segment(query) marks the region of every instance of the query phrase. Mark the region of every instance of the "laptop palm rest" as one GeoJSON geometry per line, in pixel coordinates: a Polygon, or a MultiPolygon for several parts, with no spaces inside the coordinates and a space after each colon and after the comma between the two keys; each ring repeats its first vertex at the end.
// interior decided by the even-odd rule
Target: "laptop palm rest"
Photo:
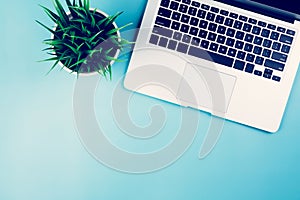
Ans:
{"type": "Polygon", "coordinates": [[[217,113],[221,113],[225,114],[227,112],[230,101],[235,85],[236,81],[236,77],[231,75],[220,72],[214,69],[209,68],[198,64],[187,63],[179,89],[177,94],[177,98],[182,102],[184,106],[191,107],[207,111],[213,114],[217,113]]]}

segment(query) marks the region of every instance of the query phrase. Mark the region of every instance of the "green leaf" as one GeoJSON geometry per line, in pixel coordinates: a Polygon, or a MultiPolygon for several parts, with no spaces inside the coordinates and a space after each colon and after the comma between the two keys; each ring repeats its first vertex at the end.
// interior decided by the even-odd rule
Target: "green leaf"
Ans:
{"type": "Polygon", "coordinates": [[[37,20],[35,20],[36,22],[45,28],[49,31],[56,36],[57,36],[56,32],[51,29],[37,20]]]}
{"type": "Polygon", "coordinates": [[[78,54],[78,53],[77,49],[72,46],[68,44],[63,44],[66,46],[70,49],[76,54],[78,54]]]}
{"type": "Polygon", "coordinates": [[[46,74],[47,75],[49,75],[50,72],[53,71],[53,70],[57,65],[59,62],[59,60],[57,60],[46,74]]]}
{"type": "Polygon", "coordinates": [[[118,12],[118,13],[110,17],[108,17],[109,19],[106,23],[105,25],[107,26],[111,24],[113,24],[113,23],[116,19],[116,18],[122,14],[124,12],[118,12]]]}
{"type": "Polygon", "coordinates": [[[79,0],[79,6],[82,7],[83,7],[82,0],[79,0]]]}
{"type": "Polygon", "coordinates": [[[88,13],[90,7],[90,3],[89,0],[84,0],[84,7],[88,13]]]}
{"type": "Polygon", "coordinates": [[[51,20],[52,18],[52,22],[53,20],[56,24],[56,22],[59,18],[60,17],[49,9],[41,5],[38,6],[42,7],[45,12],[50,18],[51,20]]]}
{"type": "Polygon", "coordinates": [[[61,20],[63,24],[67,26],[69,22],[69,18],[66,13],[63,7],[59,1],[60,0],[54,0],[54,5],[59,16],[60,16],[60,20],[61,20]]]}

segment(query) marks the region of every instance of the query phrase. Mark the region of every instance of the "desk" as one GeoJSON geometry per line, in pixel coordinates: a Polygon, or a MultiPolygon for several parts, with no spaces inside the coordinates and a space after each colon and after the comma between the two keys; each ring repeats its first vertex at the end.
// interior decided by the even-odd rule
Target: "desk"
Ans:
{"type": "MultiPolygon", "coordinates": [[[[0,124],[0,199],[7,200],[44,200],[63,199],[82,200],[103,199],[107,200],[130,199],[144,200],[157,199],[173,200],[194,199],[250,199],[300,199],[300,125],[299,121],[300,105],[300,74],[298,73],[280,130],[273,135],[231,122],[226,122],[218,143],[211,154],[203,160],[198,160],[198,153],[210,120],[210,115],[199,111],[200,119],[198,133],[192,145],[179,160],[170,166],[155,172],[137,175],[119,172],[102,165],[87,152],[81,143],[75,128],[72,105],[73,89],[77,78],[63,71],[55,70],[49,75],[45,76],[52,63],[41,63],[35,62],[47,56],[40,50],[46,47],[40,41],[49,37],[48,33],[34,22],[35,18],[50,25],[50,22],[37,4],[40,3],[51,8],[51,2],[25,1],[18,0],[3,3],[0,9],[1,22],[0,42],[1,67],[0,80],[0,124]]],[[[104,103],[96,103],[98,121],[103,122],[105,131],[107,129],[111,141],[125,149],[133,151],[149,151],[167,144],[173,137],[172,133],[180,122],[180,107],[136,94],[132,97],[135,103],[131,106],[133,121],[140,125],[147,125],[149,121],[148,110],[154,105],[158,104],[166,110],[167,121],[161,135],[149,140],[138,141],[129,139],[117,129],[111,117],[108,97],[117,81],[124,76],[129,62],[124,61],[113,66],[113,82],[102,80],[95,99],[103,99],[104,103]]],[[[122,0],[98,1],[92,0],[92,6],[99,8],[110,14],[120,11],[126,11],[116,22],[121,25],[133,21],[133,28],[138,27],[147,0],[122,0]]]]}

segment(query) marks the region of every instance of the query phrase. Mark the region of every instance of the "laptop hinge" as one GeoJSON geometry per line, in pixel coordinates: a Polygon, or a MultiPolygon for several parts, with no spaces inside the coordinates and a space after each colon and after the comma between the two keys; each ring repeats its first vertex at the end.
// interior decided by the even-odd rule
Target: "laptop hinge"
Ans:
{"type": "Polygon", "coordinates": [[[258,5],[257,3],[253,3],[249,1],[245,1],[229,0],[213,0],[219,2],[224,3],[237,7],[250,11],[260,14],[264,15],[277,19],[293,24],[295,20],[295,17],[291,14],[285,12],[281,10],[277,9],[262,5],[258,5]]]}

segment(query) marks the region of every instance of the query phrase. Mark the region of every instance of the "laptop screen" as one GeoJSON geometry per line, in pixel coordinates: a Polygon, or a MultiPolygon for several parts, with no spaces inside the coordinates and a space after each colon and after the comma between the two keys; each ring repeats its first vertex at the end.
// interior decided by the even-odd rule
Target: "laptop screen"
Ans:
{"type": "Polygon", "coordinates": [[[299,0],[249,0],[252,1],[266,5],[279,9],[293,13],[300,15],[300,9],[299,0]]]}

